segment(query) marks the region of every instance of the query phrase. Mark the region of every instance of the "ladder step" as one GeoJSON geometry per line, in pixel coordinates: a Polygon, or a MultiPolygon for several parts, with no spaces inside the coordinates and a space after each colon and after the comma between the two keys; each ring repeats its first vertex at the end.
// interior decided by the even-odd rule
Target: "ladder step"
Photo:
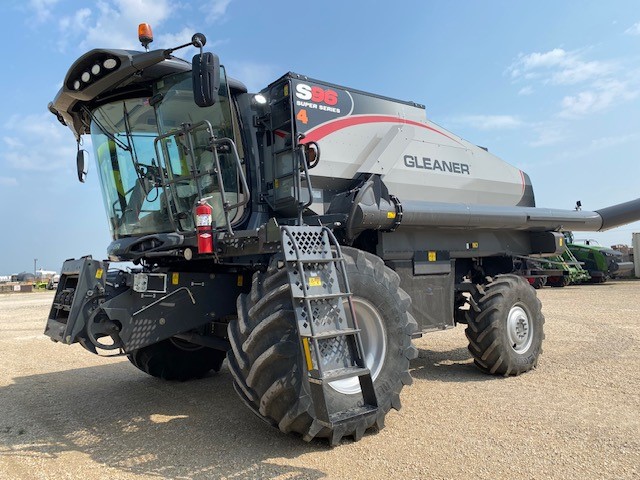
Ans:
{"type": "Polygon", "coordinates": [[[339,330],[332,330],[318,333],[315,335],[303,335],[310,339],[318,339],[316,340],[332,338],[343,335],[354,335],[360,332],[362,330],[351,328],[347,328],[339,330]]]}
{"type": "MultiPolygon", "coordinates": [[[[329,258],[307,259],[300,259],[301,263],[305,264],[322,263],[336,262],[341,262],[343,259],[343,257],[337,258],[331,257],[333,258],[329,258]]],[[[290,260],[289,262],[294,266],[296,266],[298,261],[294,260],[290,260]]]]}
{"type": "Polygon", "coordinates": [[[322,378],[317,379],[312,377],[309,378],[309,381],[317,383],[324,382],[329,382],[355,377],[359,377],[365,375],[369,375],[370,373],[369,369],[364,367],[354,366],[356,367],[351,367],[341,368],[324,372],[322,378]]]}
{"type": "Polygon", "coordinates": [[[302,292],[298,293],[294,292],[293,294],[293,298],[298,299],[306,299],[313,300],[330,299],[334,298],[349,297],[353,295],[350,293],[343,293],[345,292],[331,294],[327,294],[309,295],[305,296],[302,292]]]}
{"type": "Polygon", "coordinates": [[[354,418],[366,416],[376,414],[378,410],[377,406],[368,405],[364,405],[359,407],[355,407],[350,409],[330,414],[330,420],[333,425],[332,426],[348,420],[353,420],[354,418]]]}

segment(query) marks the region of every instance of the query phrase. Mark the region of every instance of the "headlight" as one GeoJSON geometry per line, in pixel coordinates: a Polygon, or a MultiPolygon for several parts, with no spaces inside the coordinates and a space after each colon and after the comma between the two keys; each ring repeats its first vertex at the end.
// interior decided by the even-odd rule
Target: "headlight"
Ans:
{"type": "Polygon", "coordinates": [[[260,94],[256,94],[253,98],[257,104],[261,105],[265,105],[267,103],[267,99],[264,95],[260,94]]]}
{"type": "Polygon", "coordinates": [[[87,71],[85,72],[83,72],[81,76],[81,80],[86,83],[88,83],[91,77],[90,73],[87,71]]]}
{"type": "Polygon", "coordinates": [[[95,64],[91,69],[91,73],[94,75],[98,75],[100,73],[101,69],[100,65],[99,64],[95,64]]]}
{"type": "Polygon", "coordinates": [[[110,70],[116,67],[117,66],[117,62],[116,59],[112,58],[107,58],[103,63],[104,68],[110,70]]]}

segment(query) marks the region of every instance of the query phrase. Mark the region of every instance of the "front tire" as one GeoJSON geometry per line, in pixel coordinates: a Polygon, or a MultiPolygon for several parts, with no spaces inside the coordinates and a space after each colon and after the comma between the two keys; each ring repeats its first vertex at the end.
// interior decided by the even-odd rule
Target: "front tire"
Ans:
{"type": "MultiPolygon", "coordinates": [[[[399,277],[378,257],[352,248],[342,247],[347,273],[357,318],[364,317],[361,325],[366,362],[371,371],[379,406],[377,417],[356,418],[332,428],[318,424],[309,392],[286,269],[277,267],[277,262],[273,262],[266,273],[254,274],[251,293],[238,298],[238,320],[229,324],[229,336],[232,348],[228,355],[230,370],[234,378],[234,387],[243,401],[257,416],[286,433],[298,433],[307,441],[316,438],[329,438],[331,445],[338,444],[343,436],[351,436],[358,441],[369,427],[383,428],[386,413],[393,407],[397,410],[401,407],[399,395],[403,387],[412,382],[409,370],[409,360],[417,356],[417,351],[411,344],[411,334],[417,330],[417,324],[409,312],[410,298],[399,286],[399,277]]],[[[361,399],[359,387],[347,380],[325,387],[329,410],[339,411],[353,405],[355,399],[361,399]]]]}
{"type": "Polygon", "coordinates": [[[485,373],[505,376],[516,375],[529,371],[537,366],[538,358],[542,351],[544,317],[541,311],[541,304],[537,297],[534,289],[523,278],[513,275],[500,275],[482,288],[483,292],[476,301],[479,308],[477,313],[472,307],[466,315],[467,325],[465,332],[469,341],[469,349],[478,368],[485,373]]]}

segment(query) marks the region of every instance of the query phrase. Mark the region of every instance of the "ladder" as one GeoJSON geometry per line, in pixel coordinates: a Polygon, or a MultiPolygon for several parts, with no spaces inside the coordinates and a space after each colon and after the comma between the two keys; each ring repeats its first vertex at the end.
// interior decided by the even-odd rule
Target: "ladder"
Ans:
{"type": "Polygon", "coordinates": [[[364,361],[364,351],[346,275],[346,265],[336,238],[326,226],[281,226],[282,244],[301,344],[310,392],[317,421],[320,425],[333,428],[359,417],[374,416],[378,413],[378,405],[370,372],[364,361]],[[354,395],[353,405],[339,411],[333,411],[327,403],[326,390],[332,388],[331,382],[358,377],[363,400],[354,395]]]}

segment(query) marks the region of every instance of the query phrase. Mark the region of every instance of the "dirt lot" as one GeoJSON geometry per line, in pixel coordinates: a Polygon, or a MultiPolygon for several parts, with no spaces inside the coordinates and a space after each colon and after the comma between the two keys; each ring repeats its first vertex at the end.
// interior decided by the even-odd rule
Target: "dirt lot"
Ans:
{"type": "Polygon", "coordinates": [[[320,440],[309,444],[282,434],[256,419],[235,396],[228,371],[191,383],[166,383],[146,376],[121,358],[98,358],[76,346],[54,344],[41,334],[52,293],[0,295],[0,479],[33,478],[367,478],[617,478],[640,478],[640,309],[638,280],[539,291],[547,321],[544,354],[537,370],[516,378],[493,378],[479,373],[470,360],[462,327],[418,339],[420,357],[412,362],[414,384],[403,391],[403,410],[389,413],[385,430],[367,435],[358,443],[348,441],[333,450],[320,440]]]}

